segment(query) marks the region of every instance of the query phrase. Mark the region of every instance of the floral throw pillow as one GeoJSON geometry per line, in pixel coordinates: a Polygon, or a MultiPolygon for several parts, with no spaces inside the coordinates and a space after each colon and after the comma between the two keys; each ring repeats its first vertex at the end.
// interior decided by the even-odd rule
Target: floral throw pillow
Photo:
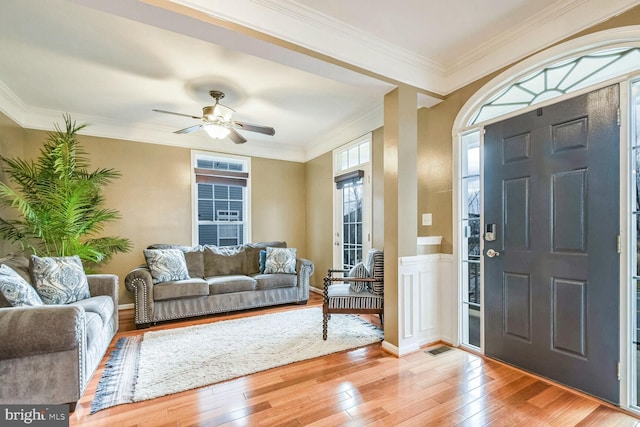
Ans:
{"type": "Polygon", "coordinates": [[[296,272],[296,248],[279,248],[267,247],[264,274],[271,274],[276,273],[295,274],[296,272]]]}
{"type": "Polygon", "coordinates": [[[37,306],[44,305],[36,290],[15,271],[6,265],[2,264],[0,267],[0,292],[13,307],[32,306],[37,306]]]}
{"type": "MultiPolygon", "coordinates": [[[[365,265],[361,262],[352,267],[348,274],[348,277],[355,278],[365,278],[370,277],[369,273],[365,265]]],[[[349,281],[345,279],[345,281],[350,283],[350,288],[353,292],[360,293],[367,290],[368,286],[367,282],[361,282],[349,281]]]]}
{"type": "Polygon", "coordinates": [[[182,250],[178,249],[145,249],[144,254],[147,264],[152,276],[152,282],[155,284],[168,281],[186,280],[190,278],[186,262],[185,256],[182,250]]]}
{"type": "Polygon", "coordinates": [[[45,304],[66,304],[85,299],[90,297],[88,282],[84,270],[81,260],[79,256],[61,257],[40,257],[32,255],[30,260],[33,280],[37,292],[45,304]]]}

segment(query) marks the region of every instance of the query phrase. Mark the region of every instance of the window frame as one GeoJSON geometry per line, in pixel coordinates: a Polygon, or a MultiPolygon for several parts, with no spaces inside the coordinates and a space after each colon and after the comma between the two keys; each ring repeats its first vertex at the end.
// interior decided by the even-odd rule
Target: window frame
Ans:
{"type": "Polygon", "coordinates": [[[241,163],[245,166],[243,172],[249,173],[246,179],[246,187],[244,187],[244,221],[243,219],[244,226],[242,244],[252,241],[251,206],[251,157],[198,150],[191,150],[190,174],[191,180],[191,217],[192,245],[199,245],[199,228],[200,222],[198,218],[198,187],[196,181],[196,175],[194,171],[197,166],[197,159],[203,159],[217,161],[224,161],[241,163]]]}
{"type": "MultiPolygon", "coordinates": [[[[373,148],[373,133],[368,133],[333,150],[332,154],[333,176],[332,184],[333,188],[333,240],[339,239],[344,242],[343,225],[338,217],[342,210],[342,195],[341,190],[336,188],[335,178],[362,170],[362,196],[363,200],[362,209],[362,252],[363,261],[365,260],[367,251],[371,248],[372,204],[372,190],[371,179],[373,148]],[[347,159],[357,157],[357,161],[342,167],[341,162],[341,157],[344,153],[347,159]],[[366,155],[363,148],[366,144],[366,155]]],[[[344,248],[342,244],[333,246],[334,250],[332,256],[334,268],[342,269],[344,248]]]]}

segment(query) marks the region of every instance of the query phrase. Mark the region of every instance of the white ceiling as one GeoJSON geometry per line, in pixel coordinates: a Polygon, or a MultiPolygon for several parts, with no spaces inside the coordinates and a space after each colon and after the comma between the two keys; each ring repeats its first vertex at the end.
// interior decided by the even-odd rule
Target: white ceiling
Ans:
{"type": "Polygon", "coordinates": [[[377,0],[200,0],[180,1],[158,0],[2,0],[0,19],[0,110],[24,127],[50,130],[66,112],[79,122],[92,122],[86,134],[298,161],[306,161],[382,125],[383,96],[401,82],[419,89],[418,106],[431,106],[448,93],[533,52],[629,8],[638,2],[627,0],[399,0],[392,2],[377,0]],[[193,119],[151,112],[155,108],[200,116],[202,107],[213,103],[207,92],[214,89],[226,92],[224,103],[236,110],[233,119],[275,127],[275,137],[244,131],[248,143],[238,146],[228,140],[213,141],[203,132],[177,136],[173,131],[198,123],[193,119]]]}

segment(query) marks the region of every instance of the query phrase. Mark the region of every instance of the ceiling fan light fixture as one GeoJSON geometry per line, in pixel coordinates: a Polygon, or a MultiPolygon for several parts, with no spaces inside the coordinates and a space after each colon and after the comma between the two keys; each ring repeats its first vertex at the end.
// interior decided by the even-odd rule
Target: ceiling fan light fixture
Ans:
{"type": "Polygon", "coordinates": [[[223,105],[217,104],[214,108],[214,116],[221,119],[226,122],[230,120],[232,115],[233,111],[232,109],[223,105]]]}
{"type": "Polygon", "coordinates": [[[230,131],[229,129],[223,126],[218,125],[214,124],[205,124],[204,129],[211,138],[220,140],[223,139],[229,135],[230,131]]]}
{"type": "Polygon", "coordinates": [[[248,141],[235,129],[247,131],[255,132],[271,136],[275,135],[275,129],[271,127],[230,120],[235,110],[218,102],[225,96],[223,92],[213,90],[208,93],[215,99],[215,104],[202,107],[202,117],[186,114],[163,110],[154,109],[153,111],[168,114],[187,117],[200,120],[203,123],[175,131],[176,134],[184,134],[204,129],[211,138],[219,140],[223,139],[229,136],[234,143],[241,144],[248,141]]]}

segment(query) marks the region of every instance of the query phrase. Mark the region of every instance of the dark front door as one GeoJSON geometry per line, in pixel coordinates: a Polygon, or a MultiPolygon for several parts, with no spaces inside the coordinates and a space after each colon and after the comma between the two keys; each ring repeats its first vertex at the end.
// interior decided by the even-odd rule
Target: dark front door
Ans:
{"type": "Polygon", "coordinates": [[[484,269],[485,287],[485,354],[615,403],[619,402],[618,368],[619,354],[619,257],[617,248],[619,229],[619,130],[618,122],[619,87],[614,85],[486,127],[484,144],[484,209],[485,233],[489,224],[495,224],[495,241],[485,241],[484,269]]]}

